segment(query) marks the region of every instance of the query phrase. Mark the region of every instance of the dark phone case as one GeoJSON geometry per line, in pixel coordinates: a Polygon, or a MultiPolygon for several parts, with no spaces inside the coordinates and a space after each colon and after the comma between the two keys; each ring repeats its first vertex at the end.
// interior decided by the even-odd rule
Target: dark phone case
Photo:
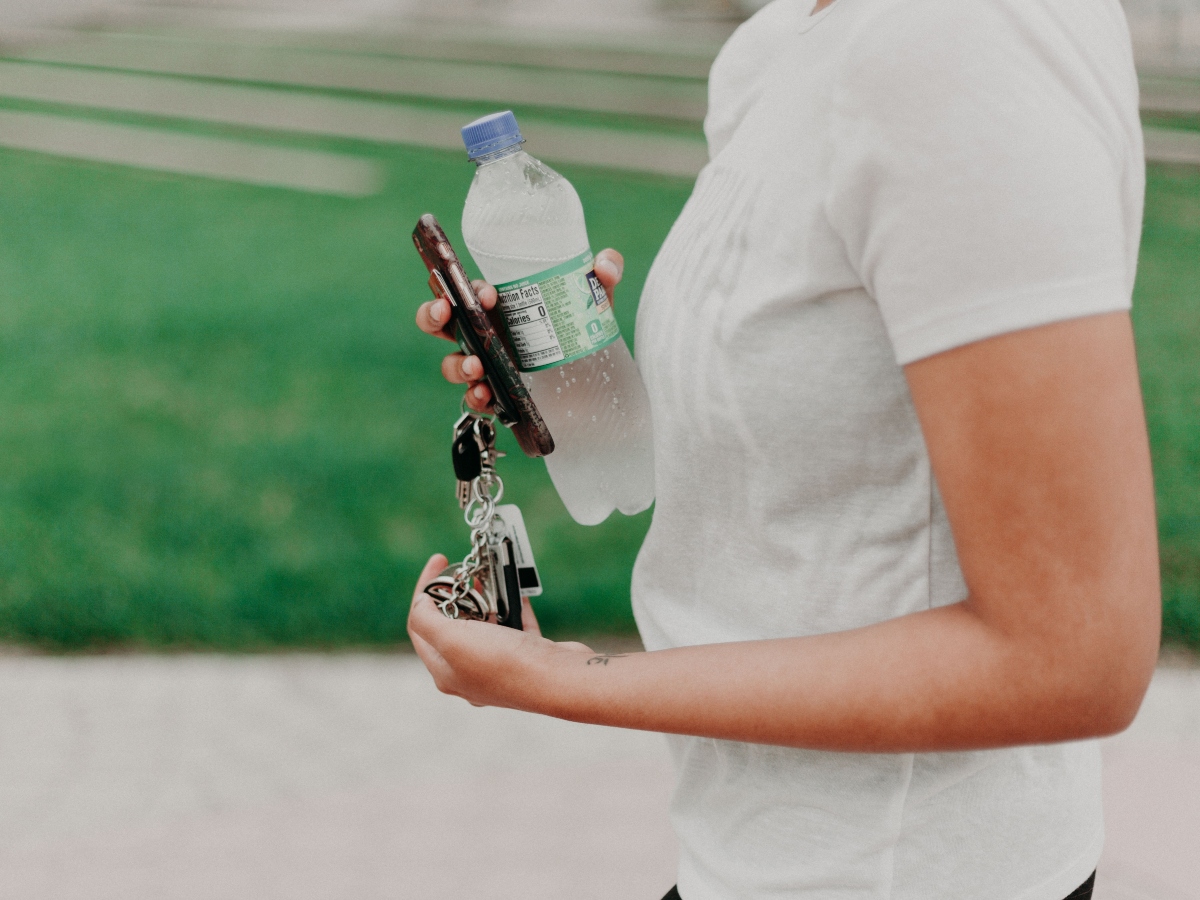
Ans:
{"type": "Polygon", "coordinates": [[[436,296],[448,298],[452,309],[457,338],[465,353],[478,356],[484,367],[486,380],[492,391],[497,418],[512,430],[522,450],[530,457],[546,456],[554,451],[554,441],[520,376],[507,347],[489,319],[445,233],[433,215],[424,214],[413,231],[414,243],[430,273],[430,286],[436,296]]]}

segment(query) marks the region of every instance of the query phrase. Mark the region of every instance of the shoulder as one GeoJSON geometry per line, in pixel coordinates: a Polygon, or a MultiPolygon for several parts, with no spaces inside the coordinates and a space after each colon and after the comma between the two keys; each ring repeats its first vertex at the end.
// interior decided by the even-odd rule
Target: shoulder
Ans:
{"type": "Polygon", "coordinates": [[[725,44],[714,62],[709,79],[709,107],[704,126],[711,152],[714,157],[728,141],[748,111],[758,99],[773,62],[786,55],[790,47],[800,9],[809,0],[774,0],[738,28],[725,44]]]}
{"type": "Polygon", "coordinates": [[[1069,44],[1078,53],[1121,52],[1129,42],[1127,23],[1119,0],[911,0],[834,0],[846,4],[844,21],[855,48],[880,50],[889,47],[900,53],[929,50],[952,54],[982,39],[996,47],[1039,47],[1044,51],[1066,50],[1069,44]]]}
{"type": "Polygon", "coordinates": [[[1118,0],[854,0],[853,15],[849,15],[836,92],[843,103],[916,109],[920,113],[959,112],[984,108],[1002,117],[1035,109],[1074,107],[1077,112],[1114,123],[1137,118],[1137,86],[1127,25],[1118,0]]]}
{"type": "Polygon", "coordinates": [[[960,160],[965,164],[994,166],[1014,174],[1033,168],[1045,173],[1071,167],[1071,161],[1086,157],[1088,170],[1131,179],[1143,167],[1137,81],[1128,30],[1117,0],[865,0],[849,25],[830,90],[830,136],[836,146],[872,146],[922,169],[960,160]]]}

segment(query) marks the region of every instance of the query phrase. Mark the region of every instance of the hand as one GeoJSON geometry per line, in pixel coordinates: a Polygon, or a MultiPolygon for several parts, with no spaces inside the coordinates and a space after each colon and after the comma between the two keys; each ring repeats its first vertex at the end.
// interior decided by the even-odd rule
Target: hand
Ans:
{"type": "MultiPolygon", "coordinates": [[[[468,406],[478,412],[486,412],[492,401],[491,391],[483,379],[484,372],[482,362],[475,356],[466,356],[459,351],[444,357],[441,368],[443,376],[451,383],[467,385],[466,401],[468,406]]],[[[419,328],[426,333],[456,343],[452,329],[447,330],[451,317],[451,309],[448,300],[439,298],[422,304],[417,312],[416,321],[419,328]]],[[[595,272],[611,298],[615,296],[615,288],[623,278],[624,258],[614,249],[605,249],[595,257],[595,272]]],[[[473,286],[484,308],[490,311],[495,308],[498,298],[495,288],[483,281],[474,281],[473,286]]]]}
{"type": "Polygon", "coordinates": [[[543,638],[528,599],[522,598],[524,632],[487,622],[447,619],[424,589],[447,565],[447,559],[438,553],[429,560],[418,580],[408,619],[408,631],[414,647],[442,692],[464,698],[476,706],[495,706],[539,712],[546,710],[553,681],[549,674],[569,656],[584,663],[594,652],[581,643],[556,643],[543,638]]]}

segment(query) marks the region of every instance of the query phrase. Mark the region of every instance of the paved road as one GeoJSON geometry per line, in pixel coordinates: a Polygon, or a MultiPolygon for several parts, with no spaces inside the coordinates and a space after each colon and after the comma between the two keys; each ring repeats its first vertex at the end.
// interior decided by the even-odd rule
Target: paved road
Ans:
{"type": "MultiPolygon", "coordinates": [[[[478,710],[436,693],[418,662],[410,656],[347,656],[55,658],[0,656],[0,899],[6,900],[245,900],[371,900],[375,898],[542,900],[658,897],[672,881],[675,849],[665,820],[670,777],[664,744],[658,736],[582,726],[498,710],[478,710]]],[[[1107,745],[1109,842],[1099,900],[1196,900],[1200,866],[1194,850],[1200,827],[1200,670],[1164,669],[1159,674],[1135,729],[1107,745]]]]}

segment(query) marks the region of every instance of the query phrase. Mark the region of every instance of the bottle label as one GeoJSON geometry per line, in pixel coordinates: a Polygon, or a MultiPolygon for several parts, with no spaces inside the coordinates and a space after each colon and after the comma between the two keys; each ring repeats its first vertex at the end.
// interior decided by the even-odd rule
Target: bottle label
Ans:
{"type": "Polygon", "coordinates": [[[615,341],[620,334],[608,295],[595,273],[593,255],[590,250],[566,263],[520,280],[496,286],[500,306],[521,371],[530,372],[553,367],[580,359],[615,341]]]}

